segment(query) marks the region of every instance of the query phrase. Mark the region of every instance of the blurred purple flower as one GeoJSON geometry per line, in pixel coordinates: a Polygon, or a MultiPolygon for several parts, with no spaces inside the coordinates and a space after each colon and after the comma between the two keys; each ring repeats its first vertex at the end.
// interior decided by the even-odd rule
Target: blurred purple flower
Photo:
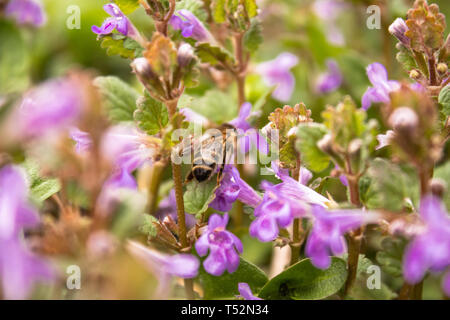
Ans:
{"type": "Polygon", "coordinates": [[[180,109],[180,113],[185,116],[186,121],[197,124],[203,126],[207,127],[210,123],[210,122],[207,118],[193,110],[189,108],[185,107],[180,109]]]}
{"type": "Polygon", "coordinates": [[[331,261],[330,254],[337,255],[343,255],[347,250],[344,234],[348,232],[354,230],[367,223],[375,222],[379,217],[374,213],[370,213],[359,210],[337,210],[329,211],[320,206],[314,205],[311,210],[313,221],[313,226],[308,237],[305,249],[305,254],[310,258],[313,265],[321,269],[327,269],[331,261]]]}
{"type": "Polygon", "coordinates": [[[36,27],[41,27],[46,23],[47,19],[43,6],[40,0],[10,0],[5,9],[5,15],[13,18],[21,25],[28,24],[32,25],[36,27]]]}
{"type": "Polygon", "coordinates": [[[50,132],[66,129],[77,120],[81,110],[82,93],[77,83],[69,79],[61,78],[60,79],[50,80],[46,82],[26,93],[18,109],[16,109],[12,119],[13,126],[10,130],[15,134],[23,138],[28,138],[42,136],[50,132]]]}
{"type": "Polygon", "coordinates": [[[238,283],[238,288],[240,295],[237,296],[237,298],[242,298],[245,300],[264,300],[253,295],[251,289],[247,283],[243,282],[240,283],[238,283]]]}
{"type": "Polygon", "coordinates": [[[228,122],[235,127],[236,127],[238,135],[238,143],[242,152],[246,153],[250,150],[251,146],[255,146],[260,152],[264,154],[268,154],[268,145],[266,139],[255,129],[249,124],[247,120],[252,114],[251,110],[253,105],[247,102],[241,105],[238,117],[228,122]]]}
{"type": "Polygon", "coordinates": [[[23,228],[36,226],[39,221],[38,213],[32,208],[28,202],[28,186],[25,177],[25,173],[20,169],[11,165],[7,165],[0,169],[0,241],[6,239],[17,238],[23,228]]]}
{"type": "Polygon", "coordinates": [[[397,81],[392,80],[388,80],[388,76],[386,68],[382,64],[378,63],[373,63],[367,67],[367,74],[369,79],[373,86],[368,88],[364,94],[362,98],[362,107],[365,111],[370,107],[372,103],[379,103],[381,102],[386,103],[390,101],[389,94],[391,92],[399,89],[400,85],[397,81]]]}
{"type": "Polygon", "coordinates": [[[89,134],[89,133],[82,131],[75,127],[74,127],[70,129],[70,135],[71,139],[75,141],[75,149],[77,153],[82,153],[88,151],[92,146],[92,140],[89,134]]]}
{"type": "Polygon", "coordinates": [[[344,36],[339,28],[336,24],[336,21],[339,15],[346,9],[347,5],[344,1],[328,0],[319,0],[314,2],[313,9],[316,15],[322,20],[325,25],[326,29],[326,35],[329,42],[336,45],[341,46],[345,45],[345,40],[344,36]]]}
{"type": "Polygon", "coordinates": [[[274,98],[280,101],[285,102],[289,101],[293,92],[295,84],[295,78],[290,69],[298,64],[298,57],[288,52],[284,52],[279,55],[273,60],[259,64],[256,68],[256,72],[262,75],[265,83],[269,86],[277,86],[272,95],[274,98]]]}
{"type": "Polygon", "coordinates": [[[321,74],[317,80],[316,86],[317,90],[321,93],[328,93],[334,91],[340,87],[342,83],[342,75],[339,69],[338,65],[335,60],[329,59],[326,63],[329,70],[325,73],[321,74]]]}
{"type": "Polygon", "coordinates": [[[188,254],[166,255],[143,245],[135,241],[128,240],[127,245],[127,250],[135,257],[144,263],[151,271],[183,278],[193,278],[198,275],[199,261],[195,256],[188,254]]]}
{"type": "Polygon", "coordinates": [[[238,200],[252,207],[256,207],[262,200],[256,191],[243,180],[241,179],[237,168],[231,165],[227,165],[224,170],[223,174],[223,178],[219,187],[216,191],[214,200],[210,203],[210,207],[218,211],[227,212],[232,208],[234,201],[238,200]]]}
{"type": "Polygon", "coordinates": [[[262,181],[261,188],[265,191],[263,199],[259,206],[255,209],[254,214],[256,218],[251,224],[249,231],[251,236],[256,237],[262,242],[272,241],[278,236],[279,228],[284,228],[290,225],[295,217],[303,217],[308,212],[310,204],[315,204],[320,206],[324,206],[330,201],[298,181],[290,177],[287,172],[273,165],[274,170],[277,175],[284,182],[274,185],[266,181],[262,181]]]}
{"type": "Polygon", "coordinates": [[[209,31],[205,27],[201,21],[190,11],[185,9],[178,10],[171,18],[170,21],[171,26],[176,30],[181,30],[182,37],[188,38],[192,38],[200,42],[207,42],[214,43],[215,41],[213,37],[209,31]]]}
{"type": "Polygon", "coordinates": [[[401,43],[407,47],[410,47],[410,43],[411,41],[405,34],[409,29],[405,21],[401,18],[397,18],[389,27],[389,32],[397,38],[401,43]]]}
{"type": "Polygon", "coordinates": [[[46,262],[30,252],[22,241],[22,232],[24,228],[32,227],[37,225],[39,221],[39,217],[37,213],[28,203],[28,188],[24,174],[19,168],[9,165],[7,165],[0,170],[0,276],[3,294],[6,299],[26,299],[35,282],[42,280],[51,281],[53,273],[52,270],[46,262]]]}
{"type": "MultiPolygon", "coordinates": [[[[156,211],[156,215],[160,220],[164,220],[165,217],[170,216],[176,223],[178,219],[176,208],[176,204],[175,189],[171,189],[167,197],[163,198],[158,205],[158,210],[156,211]]],[[[195,217],[191,214],[185,213],[185,222],[188,229],[194,227],[196,223],[195,217]]]]}
{"type": "Polygon", "coordinates": [[[450,217],[443,204],[438,198],[430,195],[422,198],[419,213],[426,226],[422,234],[417,235],[407,248],[405,254],[403,264],[403,273],[405,278],[408,283],[413,284],[420,282],[428,270],[432,272],[441,272],[447,270],[447,274],[444,278],[443,287],[447,295],[450,296],[450,286],[448,282],[450,275],[450,217]]]}
{"type": "Polygon", "coordinates": [[[209,219],[209,222],[206,230],[195,243],[195,247],[198,254],[202,257],[207,255],[209,249],[209,255],[203,263],[205,270],[209,273],[215,276],[219,276],[223,274],[226,269],[230,274],[237,270],[240,261],[238,253],[242,253],[243,249],[242,243],[239,238],[232,233],[226,230],[226,226],[228,223],[228,214],[221,216],[217,214],[213,214],[209,219]]]}

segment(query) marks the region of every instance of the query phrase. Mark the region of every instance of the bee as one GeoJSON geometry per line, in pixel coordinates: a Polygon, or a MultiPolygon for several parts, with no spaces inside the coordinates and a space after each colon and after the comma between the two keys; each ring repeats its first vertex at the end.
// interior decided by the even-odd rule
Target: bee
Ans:
{"type": "Polygon", "coordinates": [[[188,151],[193,157],[191,168],[185,179],[185,184],[195,179],[197,182],[201,183],[210,180],[214,174],[218,169],[217,182],[220,183],[225,165],[231,163],[234,158],[237,140],[236,128],[232,124],[224,123],[217,130],[213,130],[213,133],[209,132],[205,134],[198,139],[188,139],[187,144],[184,140],[181,144],[182,148],[180,155],[184,156],[188,151]]]}

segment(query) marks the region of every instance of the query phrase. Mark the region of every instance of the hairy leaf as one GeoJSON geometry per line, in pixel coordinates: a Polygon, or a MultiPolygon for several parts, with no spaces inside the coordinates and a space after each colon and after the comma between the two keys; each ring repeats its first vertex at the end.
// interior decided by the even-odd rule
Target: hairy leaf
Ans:
{"type": "Polygon", "coordinates": [[[199,183],[195,181],[191,181],[187,186],[186,191],[183,198],[184,198],[185,210],[187,213],[199,215],[206,211],[208,208],[209,203],[213,201],[215,197],[215,193],[214,193],[217,188],[217,183],[214,176],[208,181],[199,183]]]}
{"type": "Polygon", "coordinates": [[[298,128],[297,135],[298,139],[296,145],[297,150],[300,152],[302,160],[306,167],[313,171],[318,172],[325,170],[329,166],[330,160],[329,156],[319,149],[317,145],[318,141],[327,133],[325,126],[318,124],[301,124],[298,128]]]}
{"type": "Polygon", "coordinates": [[[153,135],[159,132],[168,124],[169,118],[167,109],[163,103],[154,99],[145,91],[145,95],[137,99],[137,108],[134,113],[134,118],[138,125],[138,127],[149,135],[153,135]]]}

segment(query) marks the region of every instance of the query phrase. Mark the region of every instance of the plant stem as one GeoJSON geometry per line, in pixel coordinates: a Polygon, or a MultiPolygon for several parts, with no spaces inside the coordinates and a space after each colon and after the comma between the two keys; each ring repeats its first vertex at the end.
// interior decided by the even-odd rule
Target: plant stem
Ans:
{"type": "MultiPolygon", "coordinates": [[[[292,265],[296,263],[299,259],[301,242],[301,236],[300,232],[301,224],[301,219],[299,218],[295,218],[293,224],[293,231],[292,242],[290,243],[291,251],[291,258],[290,265],[292,265]]],[[[301,165],[300,158],[300,154],[297,154],[297,163],[295,169],[292,170],[292,177],[297,181],[299,181],[301,165]]]]}
{"type": "Polygon", "coordinates": [[[162,174],[166,165],[166,164],[159,161],[154,163],[151,169],[150,173],[148,177],[148,197],[147,212],[151,215],[155,214],[157,202],[160,184],[161,184],[161,180],[162,174]]]}
{"type": "Polygon", "coordinates": [[[433,55],[431,55],[428,60],[429,77],[431,86],[436,86],[437,84],[436,68],[436,64],[435,59],[433,55]]]}
{"type": "MultiPolygon", "coordinates": [[[[181,244],[184,249],[188,248],[189,244],[187,238],[187,234],[185,218],[185,213],[183,195],[183,188],[181,170],[181,165],[171,162],[175,191],[177,212],[178,226],[179,236],[181,244]]],[[[170,119],[174,117],[177,109],[178,99],[174,99],[165,102],[169,113],[170,119]]],[[[185,279],[184,281],[186,293],[189,299],[194,299],[195,297],[193,289],[193,283],[192,279],[185,279]]],[[[175,127],[179,128],[180,123],[175,123],[175,127]]]]}

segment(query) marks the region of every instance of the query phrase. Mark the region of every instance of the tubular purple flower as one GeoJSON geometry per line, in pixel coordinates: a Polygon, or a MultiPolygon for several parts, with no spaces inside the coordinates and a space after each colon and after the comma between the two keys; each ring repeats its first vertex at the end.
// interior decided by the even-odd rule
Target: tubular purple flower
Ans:
{"type": "Polygon", "coordinates": [[[313,226],[306,243],[305,251],[306,255],[310,258],[313,265],[321,269],[327,269],[331,262],[330,254],[337,255],[343,255],[347,250],[347,246],[345,241],[344,234],[348,232],[356,229],[365,224],[378,221],[378,214],[365,212],[361,210],[339,210],[329,211],[320,206],[313,205],[311,210],[313,221],[313,226]]]}
{"type": "Polygon", "coordinates": [[[328,93],[334,91],[340,87],[342,83],[342,75],[335,60],[330,59],[326,62],[328,70],[326,73],[321,74],[317,80],[316,86],[316,90],[321,93],[328,93]]]}
{"type": "Polygon", "coordinates": [[[36,211],[32,208],[28,202],[28,186],[24,174],[20,168],[8,165],[0,169],[0,277],[2,285],[3,296],[7,299],[26,299],[34,284],[39,281],[48,281],[52,280],[53,272],[48,264],[37,256],[31,253],[21,241],[21,234],[24,228],[36,226],[39,221],[39,217],[36,211]]]}
{"type": "Polygon", "coordinates": [[[75,127],[74,127],[70,129],[70,136],[73,141],[75,141],[75,149],[77,153],[82,153],[88,151],[92,146],[92,140],[89,134],[89,133],[82,131],[75,127]]]}
{"type": "Polygon", "coordinates": [[[65,78],[51,80],[46,82],[26,93],[19,107],[13,112],[11,121],[14,125],[9,130],[13,136],[26,139],[42,136],[55,131],[68,129],[77,119],[81,111],[82,103],[82,94],[81,89],[76,82],[65,78]]]}
{"type": "Polygon", "coordinates": [[[225,214],[223,217],[217,214],[213,214],[210,218],[206,230],[195,243],[195,247],[198,254],[202,257],[208,254],[209,250],[209,256],[204,260],[203,265],[207,272],[215,276],[220,276],[227,270],[230,274],[237,270],[240,261],[238,253],[243,253],[243,248],[242,243],[239,238],[232,233],[226,230],[226,226],[228,223],[228,214],[225,214]]]}
{"type": "Polygon", "coordinates": [[[450,275],[450,218],[442,202],[434,196],[430,195],[422,198],[419,211],[425,226],[421,234],[417,235],[406,249],[403,262],[403,274],[406,281],[411,284],[415,284],[421,281],[427,271],[436,272],[441,272],[446,271],[447,273],[444,277],[442,286],[448,296],[450,296],[450,288],[448,283],[450,275]]]}
{"type": "Polygon", "coordinates": [[[253,294],[250,287],[247,283],[243,282],[239,283],[238,284],[238,290],[240,294],[241,295],[236,296],[237,298],[241,298],[245,300],[264,300],[262,299],[257,297],[253,295],[253,294]]]}
{"type": "Polygon", "coordinates": [[[223,176],[220,186],[216,191],[214,200],[210,203],[210,207],[218,211],[227,212],[232,208],[233,203],[237,200],[252,207],[256,207],[262,200],[256,191],[243,180],[241,179],[237,168],[231,165],[227,165],[224,169],[223,176]]]}
{"type": "Polygon", "coordinates": [[[411,40],[407,37],[405,33],[409,30],[408,26],[407,26],[405,21],[401,18],[397,18],[389,27],[388,29],[390,33],[398,39],[404,46],[409,47],[410,47],[410,44],[411,40]]]}
{"type": "Polygon", "coordinates": [[[109,3],[103,6],[104,11],[112,17],[107,18],[100,27],[93,25],[91,28],[92,32],[99,35],[104,35],[111,34],[114,29],[124,35],[133,39],[142,45],[144,42],[139,32],[138,31],[125,14],[123,14],[119,7],[113,3],[109,3]]]}
{"type": "Polygon", "coordinates": [[[372,103],[386,103],[390,101],[389,94],[391,92],[400,89],[400,84],[396,81],[392,80],[388,80],[388,77],[386,69],[382,64],[378,63],[373,63],[367,67],[367,74],[369,79],[373,86],[368,88],[364,94],[362,98],[362,107],[365,111],[370,107],[372,103]]]}
{"type": "Polygon", "coordinates": [[[194,278],[198,275],[199,261],[195,256],[189,254],[179,254],[171,256],[162,254],[155,250],[153,250],[135,241],[128,240],[126,248],[135,258],[141,261],[153,272],[185,278],[194,278]]]}
{"type": "Polygon", "coordinates": [[[185,9],[183,9],[178,11],[171,17],[170,22],[171,26],[176,30],[180,30],[183,37],[187,38],[191,38],[196,40],[200,42],[206,42],[215,43],[215,39],[202,23],[193,13],[185,9]]]}
{"type": "Polygon", "coordinates": [[[27,24],[32,25],[36,27],[40,27],[44,25],[47,21],[47,17],[42,4],[41,0],[10,0],[5,9],[5,15],[8,17],[13,17],[19,25],[23,25],[27,24]]]}
{"type": "Polygon", "coordinates": [[[295,78],[290,69],[298,64],[298,57],[288,52],[283,52],[278,57],[273,60],[259,64],[256,68],[256,72],[262,76],[267,86],[277,86],[272,95],[274,98],[280,101],[285,102],[289,101],[293,92],[295,84],[295,78]]]}
{"type": "Polygon", "coordinates": [[[229,123],[238,129],[238,144],[240,149],[242,153],[247,153],[254,145],[262,154],[268,154],[269,150],[269,147],[265,138],[255,129],[248,123],[247,119],[256,113],[251,113],[252,105],[247,102],[241,106],[238,117],[230,121],[229,123]]]}

